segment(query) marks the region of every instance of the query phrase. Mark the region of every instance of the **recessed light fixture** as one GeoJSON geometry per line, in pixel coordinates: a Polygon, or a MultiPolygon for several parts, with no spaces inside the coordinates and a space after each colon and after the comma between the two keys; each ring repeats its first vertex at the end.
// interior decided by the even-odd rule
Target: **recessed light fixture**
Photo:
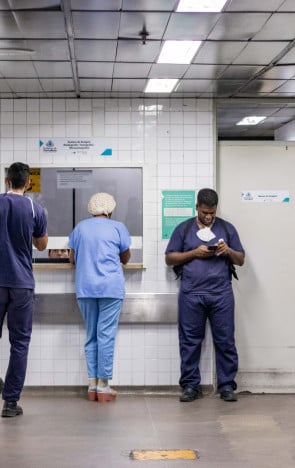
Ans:
{"type": "Polygon", "coordinates": [[[220,12],[225,4],[227,0],[179,0],[178,6],[176,10],[176,12],[220,12]]]}
{"type": "Polygon", "coordinates": [[[178,81],[178,79],[150,79],[148,82],[146,87],[144,91],[146,93],[170,93],[175,87],[178,81]]]}
{"type": "Polygon", "coordinates": [[[183,64],[189,64],[192,60],[197,51],[201,44],[201,41],[172,41],[168,40],[170,41],[165,41],[158,59],[157,63],[183,64]]]}
{"type": "Polygon", "coordinates": [[[261,122],[265,120],[266,118],[266,116],[249,116],[245,117],[240,121],[235,125],[256,125],[261,122]]]}

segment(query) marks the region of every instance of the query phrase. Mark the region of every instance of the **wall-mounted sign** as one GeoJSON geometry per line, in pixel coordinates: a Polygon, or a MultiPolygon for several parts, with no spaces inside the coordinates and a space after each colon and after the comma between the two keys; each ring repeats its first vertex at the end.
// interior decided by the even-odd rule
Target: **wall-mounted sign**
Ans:
{"type": "Polygon", "coordinates": [[[61,138],[53,138],[51,139],[45,138],[39,140],[39,145],[40,157],[43,154],[67,155],[69,154],[73,155],[88,156],[112,156],[112,148],[109,147],[109,142],[102,138],[79,138],[75,139],[71,138],[67,139],[61,138]]]}
{"type": "Polygon", "coordinates": [[[41,189],[41,175],[40,168],[31,168],[29,169],[30,183],[31,181],[30,187],[28,190],[28,192],[33,193],[40,193],[41,189]]]}
{"type": "Polygon", "coordinates": [[[289,191],[284,190],[282,191],[267,191],[269,190],[263,191],[246,190],[241,193],[241,198],[243,202],[252,203],[262,202],[265,203],[288,203],[290,200],[289,191]]]}
{"type": "Polygon", "coordinates": [[[195,216],[195,190],[183,190],[179,191],[175,190],[169,190],[167,191],[162,191],[162,239],[169,239],[173,231],[177,225],[189,218],[195,216]]]}

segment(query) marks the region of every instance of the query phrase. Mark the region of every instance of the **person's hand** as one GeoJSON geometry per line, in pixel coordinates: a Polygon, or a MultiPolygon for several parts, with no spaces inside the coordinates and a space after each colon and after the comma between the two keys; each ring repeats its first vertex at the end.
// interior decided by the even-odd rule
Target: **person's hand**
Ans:
{"type": "Polygon", "coordinates": [[[202,244],[202,245],[195,249],[195,253],[196,257],[201,258],[207,258],[211,257],[215,255],[216,251],[212,250],[209,250],[207,245],[202,244]]]}
{"type": "Polygon", "coordinates": [[[228,250],[229,248],[226,242],[222,239],[220,239],[217,244],[217,248],[216,253],[217,256],[224,255],[228,253],[228,250]]]}

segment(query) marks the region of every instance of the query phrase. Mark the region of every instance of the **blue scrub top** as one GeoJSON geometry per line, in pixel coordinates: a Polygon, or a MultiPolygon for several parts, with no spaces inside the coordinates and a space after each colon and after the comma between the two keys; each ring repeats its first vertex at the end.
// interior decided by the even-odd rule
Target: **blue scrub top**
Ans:
{"type": "Polygon", "coordinates": [[[32,237],[40,238],[46,235],[47,229],[47,221],[44,209],[40,204],[31,201],[28,197],[15,193],[0,194],[0,257],[1,261],[0,270],[0,287],[21,288],[34,289],[35,285],[32,264],[32,237]]]}
{"type": "MultiPolygon", "coordinates": [[[[196,294],[212,294],[225,292],[231,290],[231,277],[229,269],[227,255],[215,256],[207,258],[196,258],[183,265],[183,271],[180,288],[181,292],[196,294]]],[[[199,239],[196,234],[199,229],[195,222],[184,239],[185,221],[177,226],[172,234],[165,253],[188,251],[198,248],[201,244],[208,245],[215,245],[221,237],[233,250],[244,252],[239,236],[234,226],[228,222],[216,217],[211,230],[216,237],[209,242],[205,242],[199,239]],[[226,223],[228,234],[224,228],[224,223],[226,223]]]]}
{"type": "Polygon", "coordinates": [[[100,217],[93,217],[82,221],[75,227],[69,237],[69,247],[75,250],[75,257],[76,269],[75,278],[76,294],[77,298],[112,298],[123,299],[125,295],[125,283],[122,266],[120,260],[120,254],[130,248],[131,242],[130,235],[127,229],[123,223],[106,218],[100,217]]]}

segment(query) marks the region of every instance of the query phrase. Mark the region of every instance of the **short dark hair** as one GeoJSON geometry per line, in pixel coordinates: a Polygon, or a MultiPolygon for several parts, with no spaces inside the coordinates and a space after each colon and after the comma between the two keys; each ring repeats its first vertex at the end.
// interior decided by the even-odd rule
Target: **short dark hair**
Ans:
{"type": "Polygon", "coordinates": [[[197,197],[197,205],[205,205],[209,207],[217,206],[218,204],[218,195],[216,191],[212,189],[208,188],[204,188],[200,190],[199,191],[197,197]]]}
{"type": "Polygon", "coordinates": [[[29,167],[26,163],[16,162],[11,165],[8,169],[7,174],[7,178],[13,189],[22,189],[25,185],[29,177],[29,167]]]}

